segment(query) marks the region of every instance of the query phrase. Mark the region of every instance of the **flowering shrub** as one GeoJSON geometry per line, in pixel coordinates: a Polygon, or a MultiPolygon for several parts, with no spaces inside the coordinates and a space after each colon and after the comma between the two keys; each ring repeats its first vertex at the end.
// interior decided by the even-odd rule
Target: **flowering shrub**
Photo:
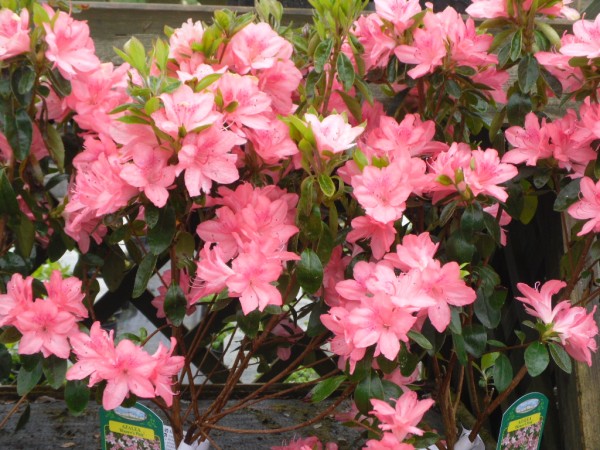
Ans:
{"type": "MultiPolygon", "coordinates": [[[[597,142],[600,137],[598,96],[596,22],[579,21],[561,38],[542,18],[577,15],[564,1],[511,2],[480,0],[468,7],[472,17],[487,19],[478,26],[449,7],[440,13],[421,8],[416,0],[375,0],[375,12],[363,15],[360,1],[314,0],[315,23],[298,31],[282,25],[280,4],[266,0],[257,5],[258,15],[218,11],[211,25],[189,20],[148,49],[134,37],[118,52],[124,63],[118,67],[98,61],[87,25],[66,12],[28,1],[0,12],[0,200],[0,324],[3,356],[9,347],[22,356],[16,379],[18,392],[25,397],[40,381],[58,389],[66,380],[65,397],[72,411],[82,411],[93,386],[106,410],[143,398],[152,400],[168,416],[177,443],[210,439],[210,430],[236,431],[217,424],[224,416],[267,397],[265,386],[284,380],[299,367],[316,369],[310,398],[319,403],[338,390],[336,400],[302,426],[321,421],[349,397],[354,405],[343,421],[364,431],[365,449],[408,449],[433,445],[452,449],[458,438],[455,413],[461,400],[467,402],[477,418],[469,439],[474,440],[484,422],[527,375],[538,376],[553,362],[570,373],[573,359],[591,365],[598,329],[589,303],[599,295],[592,269],[599,258],[594,233],[599,231],[597,142]],[[494,254],[504,246],[520,244],[509,222],[531,223],[544,196],[554,200],[554,216],[574,222],[565,232],[561,277],[532,286],[518,278],[510,295],[494,254]],[[95,316],[94,303],[99,280],[134,299],[144,295],[153,276],[161,282],[152,304],[160,327],[171,339],[151,353],[144,348],[156,333],[114,337],[95,316]],[[236,353],[221,392],[206,411],[197,406],[204,390],[195,373],[211,357],[223,366],[214,349],[219,338],[221,349],[236,353]],[[43,284],[29,275],[42,261],[59,259],[67,249],[80,252],[72,278],[55,272],[43,284]],[[248,366],[257,361],[261,373],[273,371],[266,385],[232,404],[227,403],[248,366]],[[501,331],[502,312],[521,304],[529,317],[513,335],[501,331]],[[582,106],[552,119],[544,113],[550,97],[580,101],[582,106]],[[435,433],[422,419],[435,404],[445,428],[435,433]],[[384,106],[370,92],[376,84],[391,100],[384,106]],[[183,320],[200,308],[200,324],[188,328],[183,320]],[[508,81],[511,67],[517,69],[516,81],[508,81]],[[184,395],[192,399],[189,408],[180,402],[184,395]],[[64,197],[55,189],[68,183],[64,197]]],[[[307,436],[277,448],[334,449],[338,444],[307,436]]],[[[2,357],[2,377],[9,379],[11,362],[2,357]]]]}

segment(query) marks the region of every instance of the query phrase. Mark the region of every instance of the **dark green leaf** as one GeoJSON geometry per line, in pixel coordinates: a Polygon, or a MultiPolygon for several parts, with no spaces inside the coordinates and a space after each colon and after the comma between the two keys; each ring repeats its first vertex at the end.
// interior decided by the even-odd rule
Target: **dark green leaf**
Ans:
{"type": "Polygon", "coordinates": [[[487,335],[486,330],[483,325],[477,324],[471,324],[463,327],[463,335],[465,343],[465,348],[468,353],[477,358],[481,356],[485,350],[487,341],[487,335]]]}
{"type": "Polygon", "coordinates": [[[42,374],[42,367],[41,360],[38,360],[34,367],[29,370],[23,364],[18,372],[17,379],[17,392],[20,397],[30,392],[37,384],[41,380],[42,374]]]}
{"type": "Polygon", "coordinates": [[[322,174],[318,176],[318,182],[322,192],[327,198],[331,198],[335,194],[336,188],[334,183],[330,176],[326,174],[322,174]]]}
{"type": "Polygon", "coordinates": [[[6,174],[5,170],[0,170],[0,215],[15,216],[20,212],[19,206],[17,201],[17,197],[9,180],[6,174]]]}
{"type": "Polygon", "coordinates": [[[509,385],[513,378],[513,371],[511,363],[507,356],[501,353],[496,360],[493,371],[494,384],[496,388],[499,392],[503,392],[509,385]]]}
{"type": "Polygon", "coordinates": [[[501,317],[501,308],[497,308],[491,297],[502,293],[506,294],[506,291],[495,291],[492,296],[486,295],[483,289],[478,289],[477,294],[477,298],[474,304],[474,312],[479,321],[486,327],[492,329],[496,327],[500,323],[501,317]]]}
{"type": "Polygon", "coordinates": [[[315,72],[320,73],[323,71],[324,67],[328,60],[330,56],[333,46],[333,42],[331,38],[328,38],[320,42],[320,44],[316,47],[314,57],[314,66],[315,72]]]}
{"type": "Polygon", "coordinates": [[[324,380],[315,385],[311,391],[310,390],[309,396],[312,402],[316,403],[320,402],[324,400],[334,393],[339,387],[346,379],[346,375],[339,375],[324,380]]]}
{"type": "Polygon", "coordinates": [[[46,135],[45,142],[48,149],[53,159],[56,163],[59,171],[64,172],[65,150],[64,144],[60,133],[52,125],[48,124],[46,128],[46,135]]]}
{"type": "Polygon", "coordinates": [[[54,389],[58,389],[62,386],[64,382],[67,369],[67,360],[59,358],[53,355],[49,357],[43,359],[42,364],[43,372],[49,385],[54,389]]]}
{"type": "Polygon", "coordinates": [[[360,412],[366,415],[372,410],[372,405],[370,401],[372,399],[384,400],[384,391],[382,382],[378,375],[373,370],[370,375],[360,382],[355,389],[354,399],[357,407],[360,412]]]}
{"type": "Polygon", "coordinates": [[[118,289],[126,273],[126,268],[125,261],[122,256],[113,251],[109,251],[109,253],[102,268],[102,277],[108,287],[109,291],[114,292],[118,289]]]}
{"type": "Polygon", "coordinates": [[[247,336],[252,339],[256,336],[259,330],[261,315],[260,311],[256,310],[252,311],[245,316],[241,310],[237,312],[236,319],[238,325],[242,332],[247,336]]]}
{"type": "Polygon", "coordinates": [[[468,356],[466,350],[465,341],[463,335],[459,335],[452,333],[453,342],[454,346],[454,350],[457,356],[458,360],[461,365],[466,366],[468,362],[468,356]]]}
{"type": "Polygon", "coordinates": [[[514,92],[510,97],[507,104],[507,116],[508,120],[511,125],[516,125],[523,126],[525,117],[532,109],[531,98],[528,96],[519,92],[514,92]]]}
{"type": "Polygon", "coordinates": [[[539,342],[534,342],[529,345],[525,351],[525,363],[529,374],[533,377],[540,375],[547,367],[549,363],[549,355],[545,345],[539,342]]]}
{"type": "Polygon", "coordinates": [[[517,61],[521,54],[522,44],[522,31],[520,28],[513,36],[510,47],[510,57],[512,61],[517,61]]]}
{"type": "Polygon", "coordinates": [[[82,380],[69,380],[66,384],[64,394],[65,401],[70,413],[76,416],[81,414],[85,409],[89,400],[90,390],[86,384],[86,382],[82,380]]]}
{"type": "Polygon", "coordinates": [[[323,279],[323,266],[317,254],[312,249],[305,249],[301,255],[301,259],[297,267],[297,278],[300,285],[305,292],[311,294],[316,292],[321,287],[323,279]]]}
{"type": "Polygon", "coordinates": [[[0,334],[0,344],[8,344],[17,342],[21,339],[22,335],[15,326],[9,326],[3,327],[3,331],[0,334]]]}
{"type": "Polygon", "coordinates": [[[571,182],[561,189],[555,200],[554,205],[554,210],[560,212],[565,211],[568,207],[574,203],[579,199],[580,187],[581,178],[578,178],[571,181],[571,182]]]}
{"type": "Polygon", "coordinates": [[[435,444],[442,438],[434,432],[427,431],[420,436],[413,436],[409,441],[405,441],[411,443],[414,448],[424,449],[428,448],[435,447],[435,444]]]}
{"type": "Polygon", "coordinates": [[[538,196],[534,195],[523,195],[523,208],[520,215],[519,219],[523,224],[527,225],[534,217],[537,209],[538,203],[538,196]]]}
{"type": "Polygon", "coordinates": [[[407,334],[407,336],[420,346],[422,348],[426,350],[432,350],[433,348],[432,344],[431,343],[427,338],[420,333],[414,330],[410,330],[407,334]]]}
{"type": "Polygon", "coordinates": [[[406,345],[402,345],[398,358],[399,363],[400,367],[400,371],[402,375],[407,377],[413,374],[420,360],[419,356],[417,354],[409,352],[406,345]]]}
{"type": "Polygon", "coordinates": [[[536,84],[540,73],[539,66],[536,58],[532,54],[528,54],[524,57],[523,57],[518,66],[518,81],[522,92],[526,94],[530,93],[533,88],[536,84]]]}
{"type": "Polygon", "coordinates": [[[21,213],[20,215],[19,224],[16,230],[16,248],[19,254],[25,258],[28,258],[31,254],[35,240],[35,227],[32,222],[25,214],[21,213]]]}
{"type": "Polygon", "coordinates": [[[484,225],[484,216],[483,211],[481,207],[478,203],[473,203],[466,208],[461,218],[460,226],[462,231],[466,234],[472,234],[483,229],[484,225]]]}
{"type": "Polygon", "coordinates": [[[550,354],[557,365],[566,373],[570,374],[572,370],[572,362],[570,357],[561,345],[556,344],[551,342],[549,345],[550,354]]]}
{"type": "Polygon", "coordinates": [[[176,218],[174,209],[171,206],[167,206],[159,211],[159,218],[156,224],[148,233],[148,244],[150,251],[157,256],[167,249],[168,249],[172,242],[176,232],[176,218]]]}
{"type": "Polygon", "coordinates": [[[132,294],[132,298],[138,298],[146,291],[148,283],[154,272],[158,256],[151,253],[149,253],[144,256],[138,267],[134,283],[134,286],[132,294]]]}
{"type": "Polygon", "coordinates": [[[180,285],[173,282],[169,287],[165,296],[164,307],[165,314],[174,326],[179,326],[181,325],[186,314],[187,306],[187,300],[180,285]]]}
{"type": "Polygon", "coordinates": [[[22,108],[20,108],[13,112],[8,112],[4,117],[4,133],[12,149],[17,160],[20,161],[26,159],[30,152],[33,133],[33,125],[30,117],[26,110],[22,108]]]}
{"type": "Polygon", "coordinates": [[[450,258],[461,263],[470,263],[476,250],[475,245],[470,242],[466,235],[461,232],[454,232],[448,240],[446,249],[450,258]]]}
{"type": "Polygon", "coordinates": [[[553,75],[549,72],[546,69],[542,68],[541,73],[542,77],[548,86],[558,99],[562,98],[563,90],[562,83],[553,75]]]}
{"type": "Polygon", "coordinates": [[[338,55],[336,65],[338,77],[341,82],[343,86],[345,91],[349,91],[352,87],[354,83],[355,78],[355,74],[353,66],[351,61],[345,53],[341,52],[338,55]]]}
{"type": "Polygon", "coordinates": [[[306,332],[309,337],[314,337],[319,335],[327,330],[321,321],[320,316],[327,313],[329,309],[324,303],[323,301],[313,303],[307,327],[306,332]]]}
{"type": "Polygon", "coordinates": [[[500,244],[501,236],[501,229],[499,224],[495,217],[488,213],[484,211],[483,221],[484,219],[484,225],[489,234],[494,240],[498,244],[500,244]]]}
{"type": "Polygon", "coordinates": [[[24,95],[30,92],[34,85],[36,77],[35,71],[31,68],[27,66],[22,66],[22,70],[20,71],[20,75],[18,80],[17,89],[17,93],[20,95],[24,95]]]}
{"type": "Polygon", "coordinates": [[[383,398],[386,399],[398,399],[403,393],[402,388],[395,383],[388,380],[382,380],[382,384],[384,393],[383,398]]]}

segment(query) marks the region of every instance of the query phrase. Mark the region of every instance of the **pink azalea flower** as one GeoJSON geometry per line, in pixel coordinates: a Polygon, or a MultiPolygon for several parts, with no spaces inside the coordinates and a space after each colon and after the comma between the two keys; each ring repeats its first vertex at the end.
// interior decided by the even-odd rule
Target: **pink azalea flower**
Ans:
{"type": "Polygon", "coordinates": [[[397,46],[394,52],[399,61],[409,64],[417,65],[406,73],[412,78],[416,79],[434,71],[436,67],[441,66],[444,58],[447,54],[446,44],[439,33],[432,33],[420,28],[416,28],[413,34],[414,40],[412,45],[401,45],[397,46]]]}
{"type": "Polygon", "coordinates": [[[192,49],[192,44],[201,44],[204,32],[204,28],[201,21],[193,22],[191,18],[190,18],[178,28],[175,29],[169,40],[169,57],[179,61],[187,57],[188,58],[193,54],[202,55],[199,53],[194,53],[192,49]]]}
{"type": "Polygon", "coordinates": [[[415,448],[413,445],[405,443],[400,443],[398,439],[391,433],[384,433],[381,440],[372,439],[366,442],[366,447],[363,448],[363,450],[414,450],[415,448]]]}
{"type": "Polygon", "coordinates": [[[382,68],[386,67],[393,52],[396,45],[396,40],[382,29],[384,23],[380,16],[376,14],[371,14],[367,15],[361,15],[355,23],[353,32],[363,46],[364,50],[365,69],[368,70],[372,68],[382,68]]]}
{"type": "Polygon", "coordinates": [[[584,307],[573,307],[559,311],[555,319],[553,330],[559,333],[562,342],[566,350],[575,360],[587,363],[588,367],[592,365],[591,352],[597,352],[597,345],[595,338],[598,333],[598,328],[594,316],[597,307],[595,305],[593,309],[589,314],[584,307]]]}
{"type": "Polygon", "coordinates": [[[351,327],[347,320],[350,313],[346,308],[340,306],[331,308],[328,313],[320,316],[320,319],[324,326],[331,331],[334,335],[330,342],[331,351],[335,354],[340,356],[339,365],[342,370],[344,369],[347,361],[349,364],[349,371],[352,375],[356,367],[357,362],[363,359],[366,353],[366,347],[358,347],[353,343],[351,327]]]}
{"type": "Polygon", "coordinates": [[[196,283],[198,283],[198,297],[219,293],[227,286],[227,280],[235,273],[226,263],[227,261],[223,256],[220,244],[211,249],[208,243],[200,252],[196,272],[196,283]]]}
{"type": "Polygon", "coordinates": [[[412,191],[412,187],[407,174],[399,163],[395,162],[386,167],[380,168],[372,166],[366,166],[363,170],[362,174],[352,177],[352,185],[354,195],[369,216],[382,223],[386,223],[400,219],[406,207],[406,202],[412,191]]]}
{"type": "Polygon", "coordinates": [[[19,354],[34,354],[41,351],[46,358],[53,354],[62,359],[68,358],[70,353],[70,346],[68,342],[68,337],[77,331],[77,318],[69,312],[59,310],[58,306],[51,300],[45,300],[37,299],[15,317],[15,325],[22,335],[19,345],[19,354]]]}
{"type": "Polygon", "coordinates": [[[548,131],[545,119],[542,119],[542,123],[540,124],[536,115],[533,112],[526,115],[524,127],[514,126],[507,129],[505,133],[506,139],[514,147],[503,156],[502,161],[506,163],[518,164],[524,162],[530,166],[536,166],[538,159],[545,159],[552,156],[552,148],[550,144],[548,131]]]}
{"type": "Polygon", "coordinates": [[[175,178],[175,167],[168,164],[171,153],[159,147],[149,145],[140,143],[133,148],[133,162],[123,166],[120,173],[120,177],[130,185],[141,189],[152,203],[160,209],[166,204],[169,195],[167,189],[173,182],[175,178]]]}
{"type": "Polygon", "coordinates": [[[271,98],[271,106],[274,113],[284,115],[291,114],[295,109],[292,98],[302,79],[302,74],[291,60],[276,61],[271,67],[260,71],[257,75],[258,79],[258,87],[271,98]]]}
{"type": "Polygon", "coordinates": [[[315,436],[309,437],[304,439],[300,438],[294,440],[287,445],[281,446],[275,446],[271,447],[271,450],[338,450],[337,444],[333,443],[327,443],[324,448],[321,441],[315,436]]]}
{"type": "Polygon", "coordinates": [[[600,232],[600,181],[596,183],[589,177],[582,177],[580,186],[582,198],[568,208],[568,213],[576,219],[583,220],[588,220],[577,235],[581,236],[590,232],[600,232]]]}
{"type": "Polygon", "coordinates": [[[51,23],[44,23],[43,25],[46,32],[45,40],[48,45],[46,52],[46,57],[54,63],[54,67],[57,67],[63,77],[70,80],[79,73],[89,72],[96,69],[101,64],[95,53],[95,49],[94,44],[89,34],[89,28],[85,21],[79,21],[75,20],[66,13],[61,11],[55,13],[49,8],[47,8],[48,12],[55,15],[51,19],[51,23]]]}
{"type": "Polygon", "coordinates": [[[470,16],[474,18],[487,19],[503,17],[508,17],[507,6],[507,2],[504,0],[472,0],[471,5],[466,9],[466,13],[470,16]]]}
{"type": "Polygon", "coordinates": [[[60,310],[71,313],[78,319],[88,318],[88,311],[83,302],[85,295],[81,291],[82,281],[75,277],[71,277],[64,279],[60,271],[54,270],[51,275],[49,281],[44,282],[48,295],[48,299],[52,301],[60,310]]]}
{"type": "Polygon", "coordinates": [[[566,302],[561,302],[562,304],[553,309],[552,296],[556,294],[567,285],[566,283],[558,280],[550,280],[542,286],[540,291],[536,288],[532,288],[523,283],[518,283],[517,287],[525,297],[514,297],[525,304],[525,310],[531,315],[538,318],[544,323],[549,324],[553,322],[556,315],[559,311],[565,307],[566,302]]]}
{"type": "Polygon", "coordinates": [[[29,24],[29,14],[27,9],[23,8],[19,15],[7,8],[0,9],[0,60],[5,60],[22,53],[28,52],[30,49],[29,24]]]}
{"type": "Polygon", "coordinates": [[[409,271],[413,269],[424,271],[428,266],[434,262],[434,256],[440,244],[432,241],[428,232],[417,235],[409,234],[403,237],[402,244],[397,245],[395,254],[390,254],[386,255],[385,259],[391,262],[397,268],[404,271],[409,271]]]}
{"type": "Polygon", "coordinates": [[[410,434],[422,436],[425,432],[417,427],[417,426],[422,419],[426,411],[430,409],[435,403],[432,399],[419,400],[415,391],[408,391],[396,400],[395,407],[390,406],[387,402],[376,399],[370,399],[374,409],[370,413],[374,415],[381,421],[380,428],[385,431],[389,431],[401,442],[410,434]]]}
{"type": "Polygon", "coordinates": [[[243,313],[247,315],[251,312],[256,309],[262,312],[267,305],[282,305],[282,300],[281,293],[272,283],[276,281],[281,274],[283,269],[280,261],[267,257],[258,250],[251,253],[242,253],[233,261],[232,266],[234,274],[229,277],[226,282],[230,295],[239,296],[243,313]]]}
{"type": "Polygon", "coordinates": [[[177,344],[175,338],[171,337],[170,344],[171,342],[170,351],[161,342],[152,357],[155,361],[155,365],[154,370],[150,376],[150,380],[155,387],[155,394],[163,398],[167,406],[171,407],[174,393],[172,389],[174,378],[182,368],[186,359],[182,356],[171,356],[177,344]]]}
{"type": "Polygon", "coordinates": [[[347,332],[351,335],[354,345],[359,348],[366,348],[376,344],[374,356],[382,354],[389,360],[394,361],[400,350],[400,341],[408,342],[408,333],[416,321],[416,317],[412,315],[408,309],[396,307],[385,294],[376,294],[368,302],[364,302],[361,306],[351,310],[347,318],[348,322],[347,332]]]}
{"type": "Polygon", "coordinates": [[[574,172],[575,176],[580,177],[584,176],[585,170],[589,162],[596,159],[597,154],[590,145],[595,138],[593,133],[578,120],[575,110],[569,109],[565,115],[551,123],[547,124],[548,133],[552,143],[553,157],[557,160],[560,167],[574,172]]]}
{"type": "Polygon", "coordinates": [[[473,82],[483,84],[491,88],[488,92],[494,101],[498,103],[507,103],[506,89],[505,88],[509,80],[510,76],[508,72],[503,70],[498,70],[493,65],[483,70],[479,71],[471,77],[473,82]]]}
{"type": "Polygon", "coordinates": [[[573,24],[573,31],[576,41],[562,45],[559,51],[565,55],[573,57],[579,57],[596,58],[600,56],[600,46],[599,42],[600,38],[600,15],[594,21],[588,20],[582,20],[573,24]]]}
{"type": "Polygon", "coordinates": [[[78,359],[76,363],[67,371],[66,380],[80,380],[90,376],[89,386],[92,386],[103,379],[97,371],[105,364],[108,364],[115,359],[114,346],[114,331],[107,332],[101,328],[100,322],[95,321],[91,326],[89,335],[82,332],[77,332],[70,336],[69,339],[74,353],[78,359]]]}
{"type": "Polygon", "coordinates": [[[234,71],[240,74],[246,74],[252,70],[267,69],[273,67],[277,60],[290,60],[293,50],[293,48],[291,44],[275,32],[268,23],[262,22],[257,24],[251,23],[246,26],[232,37],[226,49],[225,55],[222,60],[222,64],[232,67],[234,71]]]}
{"type": "Polygon", "coordinates": [[[387,223],[383,223],[376,220],[369,216],[361,216],[353,219],[351,223],[352,229],[347,236],[348,243],[355,243],[359,240],[364,239],[370,239],[370,248],[375,259],[381,259],[390,248],[395,239],[396,232],[393,220],[387,223]]]}
{"type": "Polygon", "coordinates": [[[268,129],[271,122],[272,109],[270,96],[259,89],[258,83],[258,79],[250,75],[242,76],[231,73],[225,73],[218,81],[218,88],[221,94],[223,103],[222,110],[224,117],[224,121],[238,129],[243,126],[255,129],[268,129]]]}
{"type": "Polygon", "coordinates": [[[340,153],[353,147],[357,138],[364,130],[362,126],[354,127],[347,123],[344,116],[337,114],[332,114],[321,120],[313,114],[305,114],[305,120],[312,130],[316,141],[317,148],[321,154],[325,151],[333,153],[340,153]]]}
{"type": "Polygon", "coordinates": [[[172,93],[161,94],[160,97],[164,105],[164,109],[159,109],[152,114],[152,118],[159,129],[175,138],[180,137],[200,127],[210,125],[219,120],[219,114],[213,111],[214,105],[214,97],[212,93],[195,93],[187,84],[183,84],[172,93]]]}
{"type": "Polygon", "coordinates": [[[177,176],[185,169],[184,181],[190,196],[198,196],[201,192],[210,193],[213,181],[223,184],[228,184],[236,181],[239,177],[236,165],[237,155],[230,153],[234,146],[242,144],[246,141],[230,131],[224,129],[218,125],[214,125],[200,133],[188,134],[184,140],[183,145],[178,154],[179,163],[176,169],[177,176]]]}
{"type": "Polygon", "coordinates": [[[414,23],[413,17],[421,11],[421,7],[418,0],[374,0],[375,8],[378,16],[392,23],[394,26],[396,33],[401,34],[414,23]]]}
{"type": "Polygon", "coordinates": [[[14,324],[15,318],[22,312],[26,310],[33,301],[32,284],[33,280],[32,276],[24,278],[20,273],[14,273],[7,285],[7,294],[0,294],[0,327],[14,324]]]}
{"type": "Polygon", "coordinates": [[[262,159],[267,164],[276,164],[283,159],[299,154],[298,148],[290,136],[288,126],[278,119],[273,119],[269,128],[264,130],[250,129],[246,129],[246,136],[251,143],[254,150],[262,159]]]}
{"type": "Polygon", "coordinates": [[[498,156],[498,152],[494,149],[486,149],[485,151],[477,150],[472,150],[472,163],[468,169],[464,171],[465,175],[465,180],[471,190],[475,196],[482,194],[495,198],[503,202],[507,201],[508,195],[504,188],[499,185],[515,177],[518,173],[517,168],[510,164],[501,163],[498,156]]]}
{"type": "Polygon", "coordinates": [[[435,305],[428,308],[427,313],[432,324],[438,332],[443,332],[450,322],[451,316],[451,311],[449,305],[458,306],[463,306],[474,303],[476,297],[476,292],[464,283],[460,276],[460,266],[455,262],[451,262],[447,263],[442,266],[439,261],[435,260],[421,272],[422,276],[423,288],[431,300],[435,301],[435,305]]]}

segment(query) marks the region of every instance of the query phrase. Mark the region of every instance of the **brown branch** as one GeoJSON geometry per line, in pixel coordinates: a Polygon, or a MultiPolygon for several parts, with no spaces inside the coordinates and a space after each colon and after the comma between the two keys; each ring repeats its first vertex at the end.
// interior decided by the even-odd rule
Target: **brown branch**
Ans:
{"type": "Polygon", "coordinates": [[[0,431],[4,427],[12,415],[14,415],[23,401],[28,397],[25,393],[18,401],[10,411],[9,411],[0,424],[0,431]]]}

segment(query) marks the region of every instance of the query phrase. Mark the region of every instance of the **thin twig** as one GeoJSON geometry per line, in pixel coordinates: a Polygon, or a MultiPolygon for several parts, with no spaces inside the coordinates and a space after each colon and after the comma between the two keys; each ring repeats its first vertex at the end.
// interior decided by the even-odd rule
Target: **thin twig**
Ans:
{"type": "Polygon", "coordinates": [[[0,431],[4,427],[12,415],[14,415],[23,401],[27,398],[26,394],[21,397],[13,407],[4,418],[0,424],[0,431]]]}

